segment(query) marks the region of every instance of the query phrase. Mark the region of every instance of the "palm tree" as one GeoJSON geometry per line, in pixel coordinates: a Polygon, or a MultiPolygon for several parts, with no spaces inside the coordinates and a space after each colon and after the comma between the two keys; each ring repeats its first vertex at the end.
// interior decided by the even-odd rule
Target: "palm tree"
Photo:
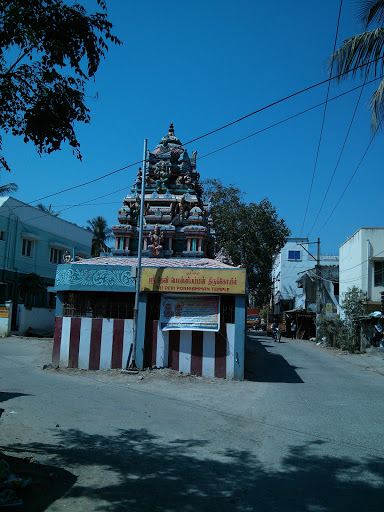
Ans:
{"type": "Polygon", "coordinates": [[[108,251],[108,248],[105,242],[112,237],[112,231],[108,228],[106,219],[101,216],[97,216],[91,220],[87,220],[88,225],[87,228],[88,231],[92,232],[93,236],[92,243],[92,256],[99,256],[101,251],[108,251]]]}
{"type": "MultiPolygon", "coordinates": [[[[382,77],[384,70],[384,0],[359,0],[357,11],[358,19],[365,31],[361,33],[346,39],[340,47],[329,59],[331,69],[334,75],[338,75],[349,71],[359,66],[366,65],[355,70],[338,78],[339,81],[346,79],[351,73],[352,76],[361,75],[365,80],[376,77],[382,77]]],[[[382,125],[384,118],[384,80],[382,80],[376,90],[372,95],[370,101],[370,107],[372,111],[371,129],[374,134],[382,125]]]]}
{"type": "Polygon", "coordinates": [[[2,186],[0,186],[0,196],[4,196],[9,194],[12,192],[16,192],[18,189],[18,185],[14,183],[10,183],[2,186]]]}
{"type": "Polygon", "coordinates": [[[41,203],[40,203],[36,205],[36,208],[44,212],[54,216],[57,217],[59,216],[61,212],[56,212],[52,209],[52,205],[51,204],[47,207],[41,203]]]}

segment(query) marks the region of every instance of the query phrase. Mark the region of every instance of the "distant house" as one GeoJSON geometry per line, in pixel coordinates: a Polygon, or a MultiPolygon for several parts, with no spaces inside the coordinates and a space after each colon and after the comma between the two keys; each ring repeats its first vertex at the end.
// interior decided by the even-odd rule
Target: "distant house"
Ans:
{"type": "Polygon", "coordinates": [[[47,288],[54,285],[57,264],[62,263],[65,251],[69,251],[71,255],[86,258],[90,257],[92,234],[88,231],[74,224],[49,214],[11,197],[0,197],[0,263],[1,267],[0,282],[0,303],[10,300],[13,302],[12,329],[21,332],[25,331],[29,327],[47,329],[54,326],[54,294],[48,292],[47,288]],[[39,312],[31,310],[39,307],[39,312]]]}
{"type": "Polygon", "coordinates": [[[312,312],[316,312],[317,296],[318,292],[321,305],[322,305],[321,312],[327,316],[333,316],[338,314],[339,310],[339,265],[319,265],[319,275],[316,274],[315,268],[309,270],[301,275],[297,282],[298,286],[303,292],[296,297],[295,305],[295,309],[300,309],[312,312]]]}
{"type": "MultiPolygon", "coordinates": [[[[275,259],[272,271],[272,312],[276,314],[293,309],[294,309],[298,297],[302,296],[303,292],[298,283],[298,279],[306,272],[314,268],[316,264],[315,259],[306,251],[308,251],[316,257],[317,250],[316,245],[308,245],[308,238],[303,238],[289,237],[285,245],[275,259]]],[[[338,265],[338,259],[337,255],[320,255],[320,265],[338,265]]]]}
{"type": "Polygon", "coordinates": [[[366,303],[367,313],[380,310],[381,304],[381,292],[384,292],[384,228],[371,228],[363,227],[359,229],[340,246],[339,253],[340,277],[340,293],[342,302],[342,295],[354,286],[362,290],[366,297],[366,303]]]}

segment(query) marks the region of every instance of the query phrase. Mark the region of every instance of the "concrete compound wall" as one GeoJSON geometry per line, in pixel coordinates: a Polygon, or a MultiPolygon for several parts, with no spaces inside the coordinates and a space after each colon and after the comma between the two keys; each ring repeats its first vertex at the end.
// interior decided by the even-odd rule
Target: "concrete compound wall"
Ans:
{"type": "Polygon", "coordinates": [[[55,310],[46,308],[36,308],[26,309],[24,305],[20,304],[18,306],[18,332],[23,335],[24,335],[29,328],[35,329],[39,329],[47,331],[53,334],[54,330],[55,320],[55,310]]]}
{"type": "Polygon", "coordinates": [[[11,332],[11,328],[12,308],[12,301],[7,301],[4,306],[2,306],[3,309],[7,308],[6,312],[7,316],[4,316],[0,317],[0,337],[4,337],[8,336],[11,332]]]}
{"type": "Polygon", "coordinates": [[[56,317],[54,339],[53,355],[52,359],[54,364],[64,367],[92,370],[99,370],[125,368],[131,344],[133,340],[133,319],[117,319],[73,317],[56,317]]]}
{"type": "Polygon", "coordinates": [[[162,331],[158,325],[158,321],[154,321],[154,332],[152,353],[153,365],[157,367],[170,367],[173,369],[184,373],[210,377],[218,377],[230,379],[234,379],[235,357],[235,333],[234,324],[226,324],[224,333],[220,332],[196,331],[178,331],[174,330],[166,331],[162,331]]]}
{"type": "MultiPolygon", "coordinates": [[[[115,319],[56,317],[53,353],[53,363],[63,367],[76,368],[89,370],[116,369],[125,367],[131,344],[133,340],[133,319],[115,319]]],[[[237,378],[243,378],[244,372],[243,363],[243,354],[236,353],[235,346],[235,324],[225,324],[225,332],[175,331],[161,331],[156,320],[154,324],[156,335],[153,341],[155,346],[153,351],[154,365],[158,367],[170,367],[178,371],[204,376],[219,377],[230,379],[237,378]],[[240,370],[235,368],[240,365],[240,370]]]]}

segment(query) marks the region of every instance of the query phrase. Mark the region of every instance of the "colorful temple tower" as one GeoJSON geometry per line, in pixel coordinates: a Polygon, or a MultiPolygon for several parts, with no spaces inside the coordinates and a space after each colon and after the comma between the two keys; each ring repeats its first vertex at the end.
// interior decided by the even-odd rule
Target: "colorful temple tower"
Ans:
{"type": "Polygon", "coordinates": [[[168,367],[181,372],[210,377],[233,379],[244,379],[246,298],[247,292],[245,269],[234,267],[223,250],[214,258],[214,233],[209,205],[203,202],[202,191],[196,167],[196,151],[191,157],[175,135],[172,123],[167,133],[153,151],[147,153],[145,173],[139,172],[118,213],[118,224],[112,227],[116,243],[113,253],[74,262],[70,260],[57,267],[55,287],[57,293],[55,330],[52,360],[55,365],[90,370],[129,368],[133,355],[135,364],[139,369],[168,367]],[[141,199],[143,200],[143,256],[140,270],[138,266],[138,248],[141,199]],[[138,276],[140,276],[140,294],[135,294],[138,276]],[[145,180],[145,193],[142,199],[141,188],[143,176],[145,180]],[[138,297],[137,316],[133,308],[138,297]]]}
{"type": "MultiPolygon", "coordinates": [[[[162,138],[154,150],[147,153],[147,166],[145,176],[145,183],[143,241],[143,256],[167,258],[172,257],[214,257],[214,234],[209,205],[202,202],[202,190],[199,180],[200,176],[196,169],[196,150],[190,157],[179,139],[175,136],[173,124],[171,124],[167,135],[162,138]]],[[[123,199],[123,204],[118,213],[118,224],[111,227],[115,237],[115,248],[112,252],[117,256],[136,256],[138,249],[138,223],[140,208],[142,171],[140,169],[129,194],[123,199]]]]}

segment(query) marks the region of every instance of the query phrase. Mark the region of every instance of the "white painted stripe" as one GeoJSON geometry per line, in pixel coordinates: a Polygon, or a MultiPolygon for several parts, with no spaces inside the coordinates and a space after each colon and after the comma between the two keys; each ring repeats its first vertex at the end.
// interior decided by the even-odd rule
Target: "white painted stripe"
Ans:
{"type": "Polygon", "coordinates": [[[101,342],[100,353],[100,370],[107,369],[111,369],[112,346],[113,342],[113,333],[114,319],[110,319],[104,318],[102,324],[101,342]]]}
{"type": "Polygon", "coordinates": [[[71,323],[72,317],[63,317],[62,322],[61,344],[60,347],[60,355],[59,366],[64,367],[68,367],[69,359],[69,345],[70,339],[71,323]]]}
{"type": "Polygon", "coordinates": [[[80,339],[79,350],[78,364],[78,368],[83,369],[89,369],[90,344],[91,336],[92,322],[92,318],[81,317],[80,339]]]}
{"type": "Polygon", "coordinates": [[[127,360],[131,343],[133,343],[133,319],[125,319],[124,324],[123,350],[122,367],[126,369],[127,360]]]}
{"type": "Polygon", "coordinates": [[[235,324],[226,324],[227,344],[226,368],[226,379],[233,379],[234,377],[235,353],[234,355],[235,332],[235,324]]]}
{"type": "Polygon", "coordinates": [[[168,362],[169,340],[169,331],[162,331],[158,323],[157,336],[156,362],[156,366],[160,368],[168,367],[168,362]]]}
{"type": "Polygon", "coordinates": [[[180,337],[179,360],[179,371],[185,373],[191,373],[191,361],[192,339],[192,331],[180,331],[180,337]]]}
{"type": "Polygon", "coordinates": [[[206,331],[203,334],[203,350],[202,373],[203,376],[214,376],[215,362],[215,333],[206,331]]]}

